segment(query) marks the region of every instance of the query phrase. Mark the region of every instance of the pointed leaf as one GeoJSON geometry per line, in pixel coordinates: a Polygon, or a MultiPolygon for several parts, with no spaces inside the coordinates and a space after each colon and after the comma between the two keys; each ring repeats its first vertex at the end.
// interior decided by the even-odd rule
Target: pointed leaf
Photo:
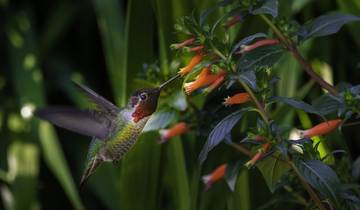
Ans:
{"type": "Polygon", "coordinates": [[[173,112],[167,112],[163,111],[161,112],[157,112],[151,116],[151,117],[147,123],[143,130],[143,132],[146,132],[160,129],[164,128],[170,124],[171,122],[175,120],[176,116],[177,115],[173,112]]]}
{"type": "Polygon", "coordinates": [[[282,177],[286,172],[290,170],[290,166],[285,162],[281,159],[281,153],[277,153],[272,156],[270,156],[256,164],[256,166],[260,171],[265,179],[266,183],[272,193],[276,190],[277,183],[278,184],[282,177]]]}
{"type": "Polygon", "coordinates": [[[264,14],[270,14],[273,18],[277,17],[278,13],[278,1],[276,0],[265,0],[265,1],[262,6],[251,11],[250,12],[250,13],[255,15],[264,14]]]}
{"type": "Polygon", "coordinates": [[[333,34],[338,32],[343,25],[349,22],[355,21],[359,21],[360,17],[352,15],[348,15],[339,13],[331,13],[333,14],[324,15],[317,18],[311,22],[301,27],[298,33],[298,34],[302,40],[304,40],[313,37],[317,37],[329,35],[333,34]]]}
{"type": "Polygon", "coordinates": [[[295,162],[301,174],[309,184],[317,190],[324,196],[334,202],[335,206],[339,206],[339,202],[338,197],[341,190],[341,184],[337,175],[329,166],[320,161],[316,160],[302,161],[304,160],[299,160],[295,162]]]}
{"type": "Polygon", "coordinates": [[[328,94],[326,94],[313,101],[312,106],[317,110],[324,115],[330,114],[331,113],[335,113],[342,105],[343,104],[339,101],[342,99],[337,100],[332,96],[328,94]]]}
{"type": "Polygon", "coordinates": [[[284,51],[283,47],[276,45],[272,45],[274,46],[266,46],[257,48],[250,52],[243,55],[239,61],[238,64],[238,71],[245,71],[250,70],[261,67],[270,67],[276,63],[280,58],[283,55],[284,51]]]}
{"type": "Polygon", "coordinates": [[[227,166],[225,174],[225,178],[226,182],[228,185],[230,189],[230,190],[234,192],[237,179],[239,174],[241,170],[245,168],[244,166],[245,160],[236,160],[238,161],[233,161],[227,164],[227,166]]]}
{"type": "Polygon", "coordinates": [[[230,133],[232,129],[236,124],[249,109],[242,109],[240,110],[235,112],[229,115],[219,122],[212,131],[209,135],[209,136],[199,156],[199,160],[201,164],[203,162],[206,160],[208,152],[210,151],[216,146],[230,133]]]}
{"type": "Polygon", "coordinates": [[[308,113],[316,114],[322,116],[322,113],[317,109],[311,105],[306,103],[305,102],[290,98],[283,97],[279,96],[275,96],[277,97],[272,98],[276,101],[282,102],[287,104],[297,109],[300,109],[308,113]]]}
{"type": "Polygon", "coordinates": [[[248,84],[251,88],[252,89],[256,91],[257,89],[257,81],[255,71],[249,70],[251,71],[247,71],[243,72],[239,75],[239,79],[244,82],[248,84]]]}

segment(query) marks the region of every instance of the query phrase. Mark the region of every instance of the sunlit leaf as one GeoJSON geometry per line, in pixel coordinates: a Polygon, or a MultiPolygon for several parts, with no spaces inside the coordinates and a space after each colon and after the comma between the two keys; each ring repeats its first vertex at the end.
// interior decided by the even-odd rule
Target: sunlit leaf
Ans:
{"type": "Polygon", "coordinates": [[[284,174],[288,171],[289,171],[290,167],[282,158],[282,155],[279,153],[268,157],[256,164],[256,166],[260,171],[265,179],[266,183],[272,193],[276,190],[276,187],[279,182],[284,174]]]}

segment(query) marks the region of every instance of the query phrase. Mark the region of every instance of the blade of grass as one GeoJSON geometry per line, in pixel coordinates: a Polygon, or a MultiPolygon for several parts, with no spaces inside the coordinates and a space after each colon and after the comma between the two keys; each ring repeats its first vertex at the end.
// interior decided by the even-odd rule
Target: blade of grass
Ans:
{"type": "Polygon", "coordinates": [[[173,209],[182,210],[187,210],[191,209],[191,201],[188,176],[186,169],[184,153],[182,143],[179,138],[173,138],[168,143],[166,150],[166,158],[167,156],[166,167],[167,171],[165,173],[168,177],[169,182],[170,186],[166,186],[171,189],[171,195],[173,199],[172,203],[173,209]]]}
{"type": "Polygon", "coordinates": [[[105,57],[107,68],[109,74],[110,80],[117,104],[124,106],[127,100],[127,46],[128,34],[125,30],[125,26],[124,16],[122,13],[122,8],[120,2],[116,0],[94,0],[94,6],[97,17],[98,25],[100,31],[105,57]]]}
{"type": "Polygon", "coordinates": [[[227,206],[228,210],[246,210],[251,209],[250,205],[251,205],[250,199],[250,195],[249,180],[248,171],[245,170],[241,172],[239,176],[235,187],[235,191],[230,195],[228,199],[227,206]]]}

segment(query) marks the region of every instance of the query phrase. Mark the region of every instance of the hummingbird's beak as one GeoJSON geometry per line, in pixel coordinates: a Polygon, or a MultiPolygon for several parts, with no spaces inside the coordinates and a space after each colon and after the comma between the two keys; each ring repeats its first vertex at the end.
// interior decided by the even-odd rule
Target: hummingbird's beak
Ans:
{"type": "Polygon", "coordinates": [[[171,78],[160,85],[159,88],[161,90],[166,86],[177,79],[178,78],[180,77],[180,74],[177,74],[171,78]]]}

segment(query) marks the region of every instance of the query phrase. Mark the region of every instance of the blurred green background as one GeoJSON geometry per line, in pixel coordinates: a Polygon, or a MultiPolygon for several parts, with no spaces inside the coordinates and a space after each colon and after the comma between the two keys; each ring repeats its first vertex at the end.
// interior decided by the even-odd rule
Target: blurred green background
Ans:
{"type": "MultiPolygon", "coordinates": [[[[164,145],[157,145],[158,132],[144,133],[132,151],[117,165],[105,164],[98,170],[84,189],[79,192],[78,183],[82,173],[88,145],[90,139],[62,129],[55,128],[45,122],[27,118],[30,109],[56,104],[89,107],[88,103],[71,85],[72,80],[82,82],[122,107],[132,91],[149,85],[139,79],[145,64],[158,63],[163,75],[168,76],[175,72],[170,63],[174,59],[183,62],[188,60],[169,50],[169,44],[188,38],[175,32],[174,25],[179,17],[203,11],[217,2],[209,0],[130,0],[126,1],[118,0],[52,0],[0,0],[0,182],[0,209],[34,210],[41,209],[91,209],[128,210],[145,209],[184,210],[257,209],[272,198],[260,174],[256,169],[240,173],[235,192],[231,192],[223,181],[205,193],[199,178],[238,153],[223,145],[213,152],[201,170],[197,163],[197,157],[207,135],[198,137],[195,132],[180,138],[176,138],[164,145]]],[[[356,85],[360,80],[360,23],[348,24],[336,35],[308,41],[304,45],[302,51],[317,71],[330,81],[336,82],[346,81],[356,85]]],[[[295,18],[300,24],[317,16],[335,10],[360,16],[360,1],[356,0],[284,0],[279,3],[281,16],[295,18]]],[[[299,90],[309,85],[309,79],[290,56],[284,56],[276,68],[280,78],[277,93],[282,96],[301,97],[299,90]]],[[[331,135],[325,146],[329,149],[345,149],[353,160],[359,155],[360,145],[358,127],[344,128],[344,134],[331,135]]],[[[258,18],[249,18],[243,23],[239,24],[232,31],[235,41],[256,32],[268,32],[265,24],[258,18]]],[[[306,120],[298,121],[297,116],[307,119],[305,113],[286,110],[286,116],[278,119],[289,125],[310,126],[306,120]]],[[[323,93],[318,87],[312,87],[305,99],[310,101],[323,93]]],[[[224,14],[225,10],[221,8],[213,13],[209,23],[224,14]]],[[[209,103],[223,99],[215,93],[209,103]]],[[[291,209],[290,205],[276,208],[291,209]]],[[[293,206],[295,210],[302,206],[293,206]]]]}

